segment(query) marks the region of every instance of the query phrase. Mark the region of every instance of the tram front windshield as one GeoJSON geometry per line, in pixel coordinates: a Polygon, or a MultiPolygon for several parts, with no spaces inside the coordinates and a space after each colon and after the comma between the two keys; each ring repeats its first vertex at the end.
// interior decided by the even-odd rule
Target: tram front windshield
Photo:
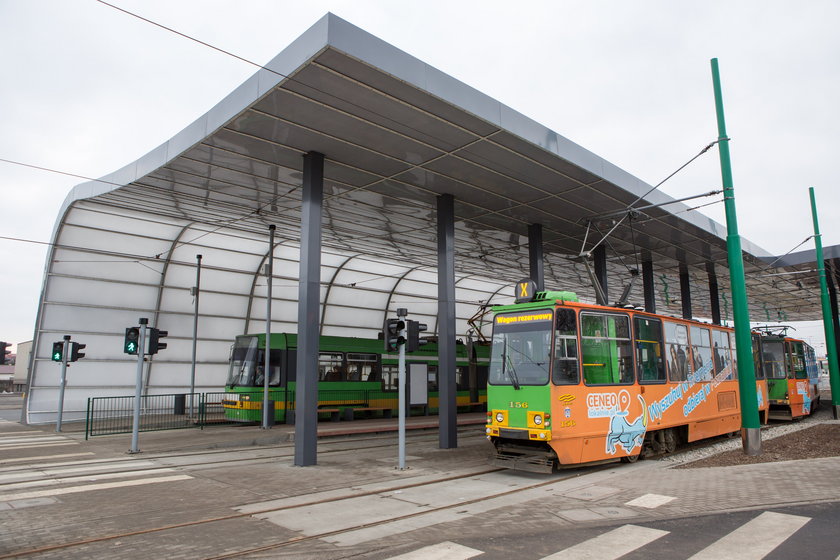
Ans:
{"type": "Polygon", "coordinates": [[[259,362],[257,357],[262,353],[258,351],[258,338],[254,336],[252,337],[241,337],[237,338],[231,353],[230,366],[228,378],[226,384],[228,387],[243,386],[253,386],[255,378],[256,366],[259,362]]]}
{"type": "Polygon", "coordinates": [[[784,349],[784,343],[781,341],[764,341],[762,347],[764,367],[765,374],[768,379],[782,379],[786,378],[786,370],[784,362],[785,358],[784,349]]]}
{"type": "Polygon", "coordinates": [[[497,315],[494,320],[494,329],[492,342],[491,361],[489,369],[489,383],[493,385],[509,385],[517,389],[522,385],[544,385],[548,383],[551,352],[553,313],[551,309],[497,315]]]}

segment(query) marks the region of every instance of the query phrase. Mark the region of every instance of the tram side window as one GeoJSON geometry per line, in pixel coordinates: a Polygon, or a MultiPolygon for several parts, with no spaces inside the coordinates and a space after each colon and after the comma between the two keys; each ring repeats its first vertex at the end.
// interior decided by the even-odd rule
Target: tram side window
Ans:
{"type": "Polygon", "coordinates": [[[636,356],[638,370],[637,374],[640,383],[662,383],[666,382],[665,370],[662,355],[662,324],[659,320],[641,317],[634,318],[636,356]]]}
{"type": "MultiPolygon", "coordinates": [[[[431,365],[427,365],[427,390],[430,392],[438,392],[438,383],[437,366],[431,365]]],[[[456,369],[456,375],[457,373],[457,367],[456,369]]]]}
{"type": "Polygon", "coordinates": [[[456,388],[457,391],[465,391],[469,390],[469,368],[466,366],[456,366],[455,370],[456,388]]]}
{"type": "Polygon", "coordinates": [[[575,310],[561,308],[556,310],[555,345],[555,353],[552,378],[554,384],[560,385],[579,384],[577,345],[577,328],[575,310]]]}
{"type": "Polygon", "coordinates": [[[379,355],[375,354],[347,353],[347,361],[348,381],[379,381],[381,378],[378,368],[379,355]]]}
{"type": "Polygon", "coordinates": [[[736,380],[738,379],[738,363],[736,349],[736,341],[735,337],[734,332],[729,334],[730,349],[732,374],[731,379],[736,380]]]}
{"type": "Polygon", "coordinates": [[[382,365],[382,383],[383,381],[382,389],[388,391],[396,391],[398,388],[398,365],[382,365]]]}
{"type": "Polygon", "coordinates": [[[713,352],[714,374],[716,378],[719,374],[724,374],[722,378],[726,380],[733,380],[732,361],[730,352],[729,333],[725,331],[712,330],[713,346],[713,352]]]}
{"type": "Polygon", "coordinates": [[[799,342],[789,342],[792,370],[796,379],[807,379],[807,372],[805,366],[803,343],[799,342]]]}
{"type": "Polygon", "coordinates": [[[710,381],[712,377],[712,369],[713,367],[711,342],[709,329],[692,326],[690,331],[694,362],[694,368],[696,381],[710,381]]]}
{"type": "Polygon", "coordinates": [[[632,384],[634,379],[632,349],[630,337],[629,317],[622,315],[587,313],[581,313],[581,350],[585,383],[590,384],[632,384]]]}
{"type": "Polygon", "coordinates": [[[686,326],[681,324],[669,322],[665,322],[664,325],[669,380],[673,382],[686,381],[691,370],[691,358],[688,343],[688,330],[686,326]]]}
{"type": "Polygon", "coordinates": [[[344,355],[341,353],[319,353],[319,381],[342,381],[346,380],[344,364],[344,355]]]}

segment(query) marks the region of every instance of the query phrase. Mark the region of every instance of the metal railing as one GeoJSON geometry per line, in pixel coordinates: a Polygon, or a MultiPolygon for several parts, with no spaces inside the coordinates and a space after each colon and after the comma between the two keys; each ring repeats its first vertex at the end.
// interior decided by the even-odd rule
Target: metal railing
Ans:
{"type": "MultiPolygon", "coordinates": [[[[219,392],[149,395],[141,397],[139,432],[192,428],[203,428],[208,425],[236,424],[243,422],[242,418],[237,419],[227,414],[223,401],[236,397],[255,404],[250,410],[262,410],[263,391],[232,393],[219,392]]],[[[85,439],[95,436],[128,433],[133,432],[134,396],[116,396],[112,397],[90,397],[87,404],[85,434],[85,439]]],[[[330,414],[332,418],[337,419],[337,412],[342,411],[344,418],[352,419],[354,409],[375,409],[388,410],[397,408],[397,399],[379,396],[371,399],[371,390],[318,390],[318,414],[330,414]]],[[[296,407],[296,395],[294,390],[274,389],[268,394],[275,404],[275,422],[286,422],[296,407]]],[[[259,421],[256,417],[250,421],[259,421]]]]}
{"type": "MultiPolygon", "coordinates": [[[[203,394],[196,393],[192,394],[175,394],[149,395],[141,397],[139,431],[153,431],[200,427],[207,421],[207,405],[203,394]],[[189,415],[191,409],[194,415],[189,415]]],[[[116,396],[114,397],[88,397],[86,417],[85,434],[86,439],[93,436],[126,433],[132,432],[135,396],[116,396]]],[[[218,407],[223,418],[224,412],[220,403],[218,407]]]]}

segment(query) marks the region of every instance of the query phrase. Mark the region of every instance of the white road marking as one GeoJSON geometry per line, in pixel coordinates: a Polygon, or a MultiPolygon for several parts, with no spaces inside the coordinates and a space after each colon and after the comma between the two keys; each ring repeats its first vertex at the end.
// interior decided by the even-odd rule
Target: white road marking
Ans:
{"type": "Polygon", "coordinates": [[[65,441],[67,442],[45,443],[34,443],[19,445],[12,445],[8,446],[0,445],[0,450],[7,450],[24,449],[39,448],[61,446],[76,445],[80,442],[72,441],[65,441]]]}
{"type": "MultiPolygon", "coordinates": [[[[41,486],[48,486],[79,482],[105,479],[124,478],[172,472],[176,472],[175,469],[169,468],[142,470],[112,473],[104,473],[100,474],[92,473],[87,475],[61,478],[51,478],[14,483],[0,486],[0,492],[41,486]]],[[[0,499],[2,499],[2,494],[0,493],[0,499]]]]}
{"type": "Polygon", "coordinates": [[[670,502],[676,499],[676,497],[654,494],[645,494],[633,500],[626,502],[625,505],[653,509],[670,502]]]}
{"type": "Polygon", "coordinates": [[[0,445],[25,443],[36,442],[40,442],[60,440],[67,440],[72,439],[61,435],[49,434],[31,434],[33,435],[14,437],[0,437],[0,445]]]}
{"type": "Polygon", "coordinates": [[[481,551],[464,546],[451,542],[447,541],[435,545],[429,546],[407,553],[391,557],[387,560],[466,560],[484,553],[481,551]]]}
{"type": "Polygon", "coordinates": [[[93,464],[60,468],[46,468],[42,466],[35,466],[32,470],[11,472],[6,474],[0,474],[0,484],[4,484],[17,481],[28,480],[38,480],[49,477],[60,475],[86,473],[90,474],[105,471],[112,470],[118,468],[124,471],[132,468],[136,469],[156,466],[155,462],[147,460],[136,460],[134,461],[119,463],[118,465],[106,464],[93,464]]]}
{"type": "Polygon", "coordinates": [[[48,459],[53,459],[75,457],[96,455],[92,452],[82,452],[80,453],[72,453],[43,456],[36,456],[6,459],[0,460],[0,465],[5,465],[11,463],[16,463],[28,461],[38,461],[48,459]]]}
{"type": "Polygon", "coordinates": [[[668,534],[670,532],[633,525],[625,525],[608,532],[551,555],[545,557],[541,560],[614,560],[648,544],[653,541],[668,534]]]}
{"type": "Polygon", "coordinates": [[[730,560],[759,560],[763,558],[807,523],[811,519],[807,517],[771,512],[765,512],[758,516],[691,557],[689,560],[716,560],[723,558],[730,560]]]}
{"type": "Polygon", "coordinates": [[[37,491],[25,492],[3,496],[2,500],[7,501],[27,499],[68,494],[123,487],[138,486],[148,484],[170,482],[191,479],[192,477],[188,475],[174,475],[169,476],[125,481],[59,488],[37,491]]]}

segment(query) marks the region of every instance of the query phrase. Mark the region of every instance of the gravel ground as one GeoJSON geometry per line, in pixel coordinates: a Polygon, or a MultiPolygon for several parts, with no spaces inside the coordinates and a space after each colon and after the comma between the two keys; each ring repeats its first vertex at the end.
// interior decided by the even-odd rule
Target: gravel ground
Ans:
{"type": "Polygon", "coordinates": [[[834,420],[829,406],[822,406],[811,416],[797,421],[772,423],[761,430],[762,454],[755,456],[744,455],[741,438],[717,439],[709,445],[657,459],[660,461],[673,464],[675,468],[692,468],[726,466],[825,457],[840,456],[840,421],[834,420]]]}

